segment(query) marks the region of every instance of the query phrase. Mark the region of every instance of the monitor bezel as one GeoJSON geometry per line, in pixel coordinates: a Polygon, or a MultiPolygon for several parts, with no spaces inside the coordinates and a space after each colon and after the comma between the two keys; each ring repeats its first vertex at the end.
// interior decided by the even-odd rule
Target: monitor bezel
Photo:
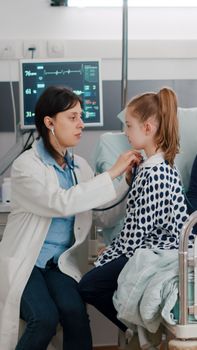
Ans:
{"type": "Polygon", "coordinates": [[[87,126],[87,128],[100,128],[104,126],[103,111],[103,97],[102,88],[101,67],[101,59],[99,58],[85,59],[87,58],[71,58],[67,59],[63,58],[52,58],[40,59],[37,58],[33,59],[20,59],[19,62],[19,91],[20,113],[20,128],[23,130],[34,130],[36,129],[35,124],[31,124],[27,125],[25,124],[24,107],[24,99],[23,78],[23,64],[26,63],[35,63],[33,64],[39,63],[52,62],[50,63],[57,62],[90,62],[96,62],[98,63],[99,71],[99,95],[100,117],[100,121],[98,122],[92,123],[84,122],[85,126],[85,130],[87,126]]]}

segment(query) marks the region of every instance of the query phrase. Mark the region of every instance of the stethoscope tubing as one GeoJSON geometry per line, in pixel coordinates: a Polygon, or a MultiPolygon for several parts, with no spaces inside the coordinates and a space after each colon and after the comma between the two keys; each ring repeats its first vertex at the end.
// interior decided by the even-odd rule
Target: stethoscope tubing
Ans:
{"type": "Polygon", "coordinates": [[[128,195],[132,188],[133,184],[137,171],[137,167],[136,165],[133,169],[131,182],[127,191],[119,201],[110,206],[103,208],[94,208],[91,210],[96,211],[106,211],[111,209],[115,207],[125,200],[125,199],[128,195]]]}
{"type": "Polygon", "coordinates": [[[74,158],[74,154],[71,155],[71,156],[68,154],[66,154],[66,156],[64,158],[67,165],[71,172],[71,174],[74,180],[74,185],[78,185],[78,182],[76,174],[74,169],[75,167],[74,158]]]}

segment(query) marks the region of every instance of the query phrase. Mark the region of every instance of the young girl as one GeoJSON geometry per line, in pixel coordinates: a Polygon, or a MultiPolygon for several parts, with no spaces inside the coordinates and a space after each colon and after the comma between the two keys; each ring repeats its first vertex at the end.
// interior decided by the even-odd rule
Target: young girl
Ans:
{"type": "MultiPolygon", "coordinates": [[[[126,110],[126,133],[129,141],[135,150],[144,150],[147,158],[144,162],[139,165],[132,187],[128,197],[126,213],[122,229],[119,234],[99,257],[96,263],[96,267],[85,275],[82,279],[79,286],[82,297],[87,302],[93,305],[120,328],[121,330],[125,331],[127,327],[120,322],[116,317],[117,313],[113,305],[112,300],[113,293],[117,288],[117,278],[126,263],[138,248],[178,249],[179,235],[183,225],[187,218],[186,206],[182,190],[182,186],[177,169],[174,164],[175,157],[179,150],[179,144],[177,110],[177,101],[175,93],[171,90],[167,88],[163,88],[157,93],[146,93],[140,96],[136,97],[128,103],[126,110]]],[[[113,210],[107,215],[113,217],[113,210]]]]}

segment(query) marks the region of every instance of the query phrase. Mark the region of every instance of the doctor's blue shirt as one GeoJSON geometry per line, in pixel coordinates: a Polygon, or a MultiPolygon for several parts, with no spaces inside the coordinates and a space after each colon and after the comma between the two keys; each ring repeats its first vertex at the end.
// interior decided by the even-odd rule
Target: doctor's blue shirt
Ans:
{"type": "MultiPolygon", "coordinates": [[[[40,253],[36,262],[36,266],[44,269],[48,261],[53,258],[53,262],[57,262],[60,255],[73,244],[74,240],[74,229],[73,231],[74,223],[74,216],[63,218],[53,218],[43,245],[41,249],[40,253]]],[[[56,172],[58,178],[59,184],[61,188],[68,189],[73,186],[73,183],[71,171],[67,165],[65,169],[61,168],[55,160],[49,153],[44,146],[42,139],[39,139],[36,145],[39,155],[44,163],[53,166],[56,172]]]]}

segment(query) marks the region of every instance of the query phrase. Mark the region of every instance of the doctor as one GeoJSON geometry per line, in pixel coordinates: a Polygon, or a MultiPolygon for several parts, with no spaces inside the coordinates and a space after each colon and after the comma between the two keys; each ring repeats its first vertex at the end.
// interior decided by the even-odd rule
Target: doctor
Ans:
{"type": "Polygon", "coordinates": [[[124,180],[120,187],[119,194],[115,191],[112,180],[127,170],[136,160],[135,152],[129,151],[120,156],[116,162],[109,170],[102,174],[94,177],[91,169],[85,160],[78,156],[72,158],[68,151],[68,147],[74,147],[79,143],[84,125],[81,118],[82,110],[80,98],[68,89],[57,87],[48,87],[40,97],[35,108],[35,123],[39,137],[34,143],[32,148],[18,157],[13,164],[11,173],[12,183],[12,208],[0,247],[0,350],[46,350],[50,341],[55,334],[57,325],[60,321],[63,328],[63,350],[92,350],[90,328],[85,306],[78,292],[78,282],[83,272],[86,258],[84,256],[86,239],[92,224],[92,208],[102,205],[114,199],[126,191],[128,186],[124,180]],[[22,337],[18,340],[19,317],[26,321],[26,327],[22,337]]]}

